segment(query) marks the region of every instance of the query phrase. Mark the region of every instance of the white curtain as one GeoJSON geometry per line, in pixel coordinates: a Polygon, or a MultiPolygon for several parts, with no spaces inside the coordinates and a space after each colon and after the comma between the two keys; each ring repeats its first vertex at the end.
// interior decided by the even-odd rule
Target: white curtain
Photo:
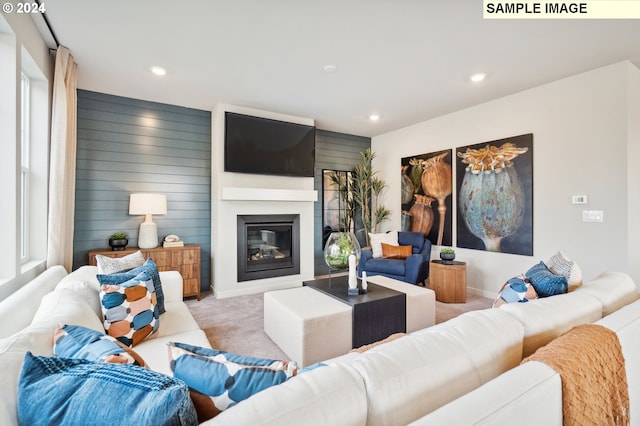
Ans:
{"type": "Polygon", "coordinates": [[[61,265],[71,272],[73,260],[73,248],[75,193],[77,97],[76,92],[77,66],[67,48],[58,46],[55,63],[52,110],[49,197],[47,267],[61,265]]]}

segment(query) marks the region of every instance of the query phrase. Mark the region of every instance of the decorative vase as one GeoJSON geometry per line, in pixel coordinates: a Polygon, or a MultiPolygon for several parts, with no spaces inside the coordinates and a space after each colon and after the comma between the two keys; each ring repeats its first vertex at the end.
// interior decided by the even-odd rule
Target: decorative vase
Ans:
{"type": "Polygon", "coordinates": [[[114,251],[121,251],[125,249],[128,243],[128,239],[109,239],[109,244],[111,247],[113,252],[114,251]]]}
{"type": "Polygon", "coordinates": [[[443,264],[453,264],[453,262],[455,258],[455,253],[442,253],[441,251],[440,256],[441,259],[443,264]]]}
{"type": "Polygon", "coordinates": [[[355,256],[356,264],[359,262],[361,253],[361,247],[355,235],[351,232],[332,232],[327,241],[324,250],[324,259],[329,268],[337,270],[346,270],[349,266],[349,256],[353,254],[355,256]]]}

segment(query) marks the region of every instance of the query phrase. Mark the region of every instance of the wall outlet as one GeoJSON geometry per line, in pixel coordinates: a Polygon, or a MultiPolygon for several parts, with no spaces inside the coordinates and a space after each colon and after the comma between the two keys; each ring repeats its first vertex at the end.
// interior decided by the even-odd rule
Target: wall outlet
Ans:
{"type": "Polygon", "coordinates": [[[572,198],[572,204],[587,204],[588,202],[588,196],[586,195],[573,195],[572,198]]]}
{"type": "Polygon", "coordinates": [[[604,222],[604,218],[603,211],[589,211],[585,210],[584,212],[583,210],[582,218],[583,222],[604,222]]]}

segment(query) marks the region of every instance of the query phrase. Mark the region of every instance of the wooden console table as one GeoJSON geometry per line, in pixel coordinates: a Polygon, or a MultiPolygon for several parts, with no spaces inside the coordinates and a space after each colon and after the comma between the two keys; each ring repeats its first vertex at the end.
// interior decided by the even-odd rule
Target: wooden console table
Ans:
{"type": "Polygon", "coordinates": [[[436,293],[436,300],[445,303],[466,303],[466,262],[454,261],[450,264],[446,264],[439,260],[432,260],[430,265],[429,284],[430,288],[436,293]]]}
{"type": "MultiPolygon", "coordinates": [[[[356,348],[382,340],[395,333],[406,332],[406,294],[386,287],[370,283],[368,285],[368,292],[357,295],[348,296],[348,277],[344,276],[302,282],[303,284],[338,300],[352,307],[352,347],[356,348]]],[[[361,288],[360,279],[357,286],[361,288]]]]}
{"type": "Polygon", "coordinates": [[[133,253],[139,249],[145,258],[151,257],[156,264],[159,271],[167,271],[171,270],[180,272],[183,279],[183,297],[196,296],[199,301],[200,297],[200,246],[195,244],[186,244],[182,247],[169,247],[167,248],[159,247],[151,249],[141,249],[136,247],[132,247],[119,251],[114,251],[110,249],[94,249],[89,252],[89,265],[96,265],[96,255],[101,255],[113,258],[118,258],[133,253]]]}

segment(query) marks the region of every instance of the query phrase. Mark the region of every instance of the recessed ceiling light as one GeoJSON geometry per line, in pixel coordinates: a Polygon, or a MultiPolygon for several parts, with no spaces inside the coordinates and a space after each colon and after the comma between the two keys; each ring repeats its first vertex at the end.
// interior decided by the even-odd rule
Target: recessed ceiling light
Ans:
{"type": "Polygon", "coordinates": [[[323,67],[324,71],[329,73],[334,72],[338,69],[337,68],[335,65],[328,64],[323,67]]]}
{"type": "Polygon", "coordinates": [[[155,74],[155,75],[162,76],[166,75],[166,70],[163,68],[158,66],[155,66],[151,67],[151,72],[155,74]]]}
{"type": "Polygon", "coordinates": [[[382,117],[378,114],[372,114],[369,116],[369,120],[372,121],[377,121],[382,117]]]}
{"type": "Polygon", "coordinates": [[[486,77],[487,75],[484,73],[475,73],[470,76],[470,80],[473,82],[479,82],[483,81],[486,77]]]}

